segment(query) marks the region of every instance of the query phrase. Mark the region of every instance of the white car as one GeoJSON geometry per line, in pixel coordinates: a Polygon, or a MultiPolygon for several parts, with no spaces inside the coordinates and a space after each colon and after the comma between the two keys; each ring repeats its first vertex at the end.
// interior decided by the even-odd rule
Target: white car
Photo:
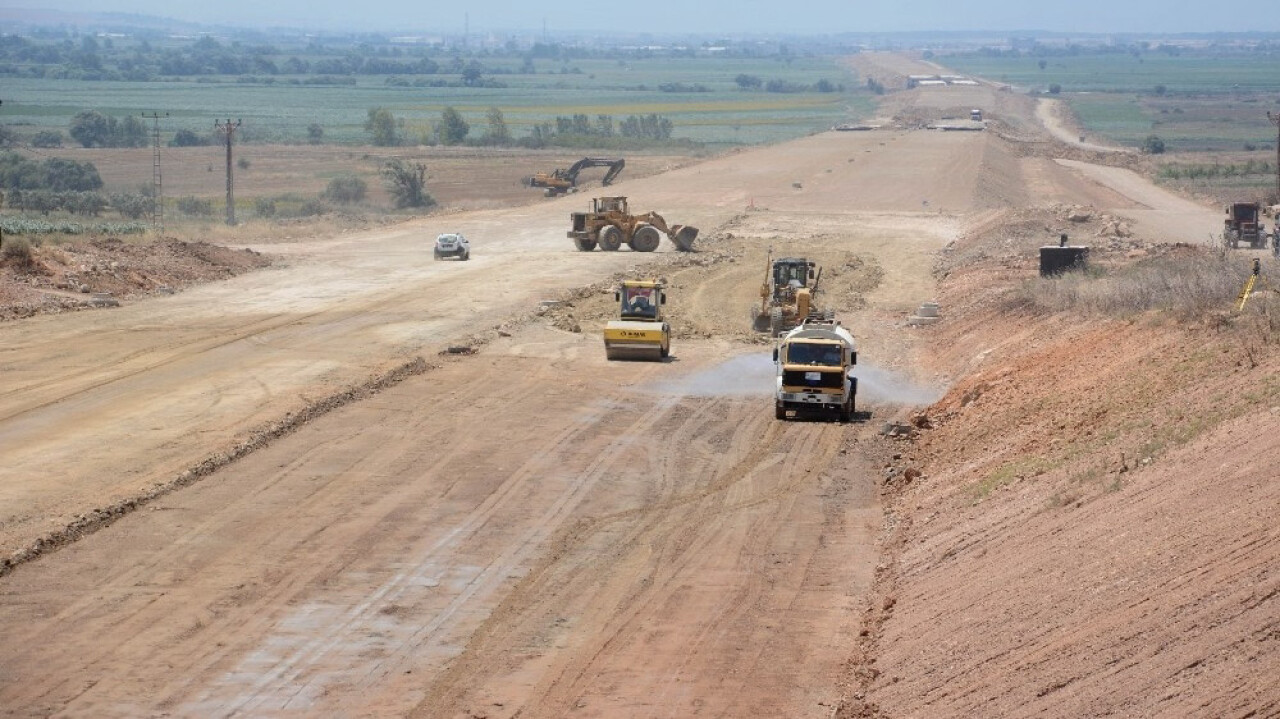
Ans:
{"type": "Polygon", "coordinates": [[[462,233],[444,233],[437,237],[433,251],[434,259],[439,260],[444,257],[455,257],[464,261],[469,259],[470,249],[469,243],[462,233]]]}

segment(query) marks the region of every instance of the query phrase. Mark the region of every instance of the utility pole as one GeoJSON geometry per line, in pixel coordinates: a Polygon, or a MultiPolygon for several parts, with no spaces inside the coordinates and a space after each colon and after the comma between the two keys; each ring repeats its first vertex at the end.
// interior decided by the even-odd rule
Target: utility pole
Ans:
{"type": "Polygon", "coordinates": [[[1276,203],[1280,203],[1280,114],[1274,114],[1268,110],[1267,115],[1272,124],[1276,125],[1277,129],[1276,158],[1276,203]]]}
{"type": "MultiPolygon", "coordinates": [[[[161,152],[159,120],[162,116],[157,111],[149,114],[143,112],[142,117],[153,119],[153,197],[152,220],[153,230],[159,234],[163,233],[164,228],[163,215],[163,198],[161,164],[161,152]]],[[[162,117],[168,117],[167,111],[162,117]]]]}
{"type": "Polygon", "coordinates": [[[229,118],[224,122],[215,120],[215,130],[225,136],[226,152],[226,224],[235,226],[233,179],[232,154],[233,135],[236,129],[240,127],[242,121],[238,119],[233,123],[229,118]]]}

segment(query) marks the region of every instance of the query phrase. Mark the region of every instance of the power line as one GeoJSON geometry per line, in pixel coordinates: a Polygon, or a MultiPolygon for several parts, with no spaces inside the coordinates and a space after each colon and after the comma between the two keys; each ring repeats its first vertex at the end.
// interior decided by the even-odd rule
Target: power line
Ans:
{"type": "Polygon", "coordinates": [[[226,224],[235,226],[233,180],[232,155],[233,135],[242,123],[238,118],[233,124],[229,118],[224,122],[215,120],[215,130],[225,136],[226,156],[226,224]]]}
{"type": "Polygon", "coordinates": [[[1275,201],[1280,204],[1280,114],[1272,115],[1274,114],[1268,110],[1267,115],[1272,124],[1276,125],[1277,129],[1276,156],[1276,196],[1275,201]]]}
{"type": "MultiPolygon", "coordinates": [[[[143,113],[142,117],[147,117],[153,119],[153,179],[152,194],[153,198],[152,217],[153,229],[159,234],[163,233],[164,228],[163,215],[163,194],[161,164],[161,151],[159,121],[161,115],[155,111],[150,114],[143,113]]],[[[163,116],[168,117],[167,111],[163,116]]]]}

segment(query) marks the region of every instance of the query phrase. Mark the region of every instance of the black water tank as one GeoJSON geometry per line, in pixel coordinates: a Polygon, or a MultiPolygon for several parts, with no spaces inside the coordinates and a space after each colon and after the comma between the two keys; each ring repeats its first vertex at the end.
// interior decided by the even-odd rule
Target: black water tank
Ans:
{"type": "Polygon", "coordinates": [[[1058,275],[1070,270],[1083,268],[1087,262],[1089,248],[1085,246],[1042,246],[1040,250],[1040,276],[1047,277],[1058,275]]]}

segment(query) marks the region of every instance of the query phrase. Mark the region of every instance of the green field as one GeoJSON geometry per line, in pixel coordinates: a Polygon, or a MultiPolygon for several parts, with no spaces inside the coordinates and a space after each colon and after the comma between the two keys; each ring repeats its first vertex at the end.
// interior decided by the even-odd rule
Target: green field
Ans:
{"type": "MultiPolygon", "coordinates": [[[[385,107],[404,123],[404,133],[410,140],[428,133],[446,106],[456,107],[472,126],[472,136],[482,134],[487,108],[501,108],[513,136],[520,139],[534,125],[577,113],[613,116],[615,123],[631,115],[659,114],[674,122],[673,138],[711,145],[770,143],[799,136],[869,114],[873,96],[858,86],[857,78],[832,58],[702,58],[576,59],[566,63],[541,61],[533,74],[497,74],[490,76],[507,88],[392,86],[384,76],[359,76],[356,85],[304,85],[295,77],[279,75],[247,82],[245,77],[217,76],[146,82],[60,80],[7,77],[0,121],[26,136],[42,129],[66,130],[73,115],[88,108],[114,116],[155,112],[168,113],[161,126],[168,136],[182,128],[208,135],[215,119],[242,119],[241,139],[247,142],[304,142],[309,123],[321,124],[326,142],[357,144],[369,140],[363,128],[369,108],[385,107]],[[850,89],[838,92],[777,93],[740,90],[734,80],[740,73],[809,86],[823,79],[850,89]],[[657,86],[666,83],[705,86],[708,92],[661,92],[657,86]]],[[[402,76],[399,81],[457,81],[459,75],[402,76]]]]}
{"type": "Polygon", "coordinates": [[[1046,92],[1052,84],[1061,87],[1061,98],[1068,102],[1088,132],[1131,146],[1138,146],[1152,133],[1165,141],[1168,151],[1238,151],[1250,148],[1274,147],[1277,133],[1267,118],[1267,111],[1280,112],[1280,55],[1260,53],[1216,56],[1199,52],[1176,55],[1146,51],[1137,56],[1121,53],[1007,57],[976,55],[951,55],[939,59],[946,65],[966,73],[1009,84],[1021,91],[1046,92]],[[1038,68],[1042,59],[1046,68],[1038,68]]]}

